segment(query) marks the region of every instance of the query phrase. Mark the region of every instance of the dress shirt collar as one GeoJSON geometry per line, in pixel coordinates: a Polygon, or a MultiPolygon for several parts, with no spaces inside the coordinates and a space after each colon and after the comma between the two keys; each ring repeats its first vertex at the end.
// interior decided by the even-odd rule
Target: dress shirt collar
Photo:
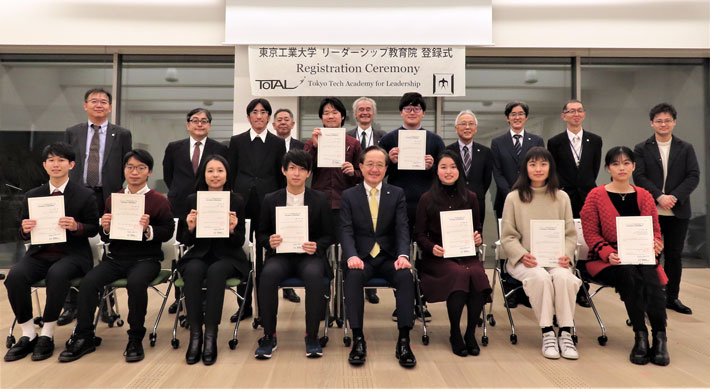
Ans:
{"type": "Polygon", "coordinates": [[[69,178],[67,177],[66,181],[61,185],[58,187],[56,187],[52,185],[51,180],[49,183],[49,194],[51,195],[55,190],[59,190],[62,194],[64,194],[66,187],[69,181],[69,178]]]}
{"type": "Polygon", "coordinates": [[[257,136],[261,138],[264,143],[266,142],[266,140],[268,129],[264,129],[259,135],[253,128],[250,128],[249,132],[251,141],[253,141],[257,136]]]}
{"type": "Polygon", "coordinates": [[[305,204],[304,200],[305,196],[305,187],[302,193],[298,194],[293,194],[287,189],[286,194],[287,192],[287,198],[286,205],[289,206],[304,206],[305,204]]]}
{"type": "Polygon", "coordinates": [[[573,143],[573,139],[575,136],[579,136],[580,141],[580,145],[583,138],[583,129],[579,129],[581,130],[576,134],[575,134],[571,131],[568,129],[567,128],[566,132],[569,139],[571,143],[573,143]]]}
{"type": "MultiPolygon", "coordinates": [[[[510,128],[509,132],[512,140],[515,140],[514,136],[517,134],[511,129],[510,128]]],[[[520,137],[521,142],[522,142],[525,135],[525,131],[523,128],[518,135],[521,135],[521,139],[520,137]]]]}
{"type": "MultiPolygon", "coordinates": [[[[103,134],[106,132],[108,124],[108,120],[107,120],[100,124],[99,134],[103,134]]],[[[88,121],[88,128],[93,130],[92,124],[95,124],[89,120],[88,121]]]]}
{"type": "MultiPolygon", "coordinates": [[[[195,145],[197,142],[198,141],[191,136],[189,137],[190,143],[190,151],[192,151],[193,150],[195,145]]],[[[200,147],[203,148],[207,140],[207,137],[206,137],[200,141],[200,147]]]]}
{"type": "Polygon", "coordinates": [[[473,143],[474,143],[472,139],[468,144],[464,143],[459,137],[458,142],[458,143],[460,151],[461,152],[463,153],[463,150],[464,146],[468,146],[469,150],[469,152],[472,152],[473,143]]]}
{"type": "MultiPolygon", "coordinates": [[[[146,182],[146,185],[135,193],[136,194],[140,194],[144,195],[150,191],[150,189],[146,182]]],[[[127,186],[124,190],[124,193],[127,194],[132,194],[127,186]]]]}
{"type": "MultiPolygon", "coordinates": [[[[370,186],[364,181],[363,180],[363,184],[368,195],[369,196],[371,189],[373,189],[374,188],[370,186]]],[[[382,186],[382,182],[380,182],[375,188],[377,189],[377,193],[380,193],[381,191],[382,186]]]]}
{"type": "Polygon", "coordinates": [[[291,151],[290,150],[290,144],[292,137],[291,135],[287,136],[289,137],[283,138],[285,143],[286,151],[287,152],[291,151]]]}

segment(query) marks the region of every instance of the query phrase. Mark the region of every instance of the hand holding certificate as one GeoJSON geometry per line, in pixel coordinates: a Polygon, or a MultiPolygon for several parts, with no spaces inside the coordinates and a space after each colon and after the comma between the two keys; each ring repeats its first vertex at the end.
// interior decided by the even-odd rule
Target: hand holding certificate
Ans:
{"type": "Polygon", "coordinates": [[[340,168],[345,161],[346,132],[346,128],[321,128],[318,140],[317,167],[335,167],[340,168]]]}
{"type": "Polygon", "coordinates": [[[309,232],[308,225],[308,206],[282,206],[276,208],[276,235],[280,236],[282,241],[276,248],[276,253],[304,253],[303,244],[308,241],[309,232]]]}
{"type": "Polygon", "coordinates": [[[48,196],[46,197],[38,197],[28,198],[29,218],[37,222],[30,232],[32,245],[60,243],[66,242],[66,229],[59,227],[59,219],[65,216],[64,200],[64,196],[48,196]]]}
{"type": "Polygon", "coordinates": [[[197,191],[196,238],[229,238],[229,233],[230,191],[197,191]]]}
{"type": "Polygon", "coordinates": [[[444,250],[444,258],[475,256],[476,255],[474,239],[474,234],[471,209],[466,210],[448,211],[440,212],[442,239],[442,243],[444,250]]]}
{"type": "Polygon", "coordinates": [[[565,220],[531,220],[530,224],[531,238],[530,242],[531,248],[531,254],[535,257],[538,267],[559,267],[559,258],[565,256],[565,220]]]}
{"type": "Polygon", "coordinates": [[[656,262],[654,248],[654,241],[652,220],[652,216],[635,216],[631,217],[616,217],[618,249],[618,254],[621,265],[634,265],[638,264],[647,265],[654,265],[656,262]]]}
{"type": "Polygon", "coordinates": [[[398,147],[399,151],[398,158],[398,170],[425,170],[426,142],[426,131],[420,130],[400,130],[398,133],[398,147]]]}
{"type": "Polygon", "coordinates": [[[140,241],[142,241],[144,228],[141,224],[140,221],[145,212],[145,195],[133,194],[113,193],[111,196],[111,210],[110,239],[140,241]]]}

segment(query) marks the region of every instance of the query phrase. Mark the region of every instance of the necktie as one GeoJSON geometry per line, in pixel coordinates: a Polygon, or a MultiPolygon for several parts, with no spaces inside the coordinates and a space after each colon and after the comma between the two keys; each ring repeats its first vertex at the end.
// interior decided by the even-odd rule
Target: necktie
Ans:
{"type": "MultiPolygon", "coordinates": [[[[378,204],[376,199],[377,189],[373,187],[370,191],[369,205],[371,216],[372,216],[373,230],[376,231],[376,227],[378,214],[378,204]]],[[[380,253],[380,246],[376,241],[369,254],[373,259],[380,253]]]]}
{"type": "Polygon", "coordinates": [[[573,138],[573,145],[575,153],[575,161],[577,165],[579,165],[581,157],[580,138],[577,134],[573,138]]]}
{"type": "Polygon", "coordinates": [[[59,189],[55,189],[52,193],[51,196],[59,196],[63,194],[59,189]]]}
{"type": "Polygon", "coordinates": [[[521,141],[520,140],[522,136],[519,134],[515,134],[514,136],[513,134],[514,142],[514,148],[518,157],[520,156],[522,149],[521,141]]]}
{"type": "Polygon", "coordinates": [[[464,169],[464,175],[467,175],[469,171],[471,164],[471,156],[467,145],[463,147],[464,155],[463,154],[464,169]]]}
{"type": "Polygon", "coordinates": [[[361,147],[363,151],[367,148],[367,135],[365,131],[362,131],[361,136],[361,147]]]}
{"type": "Polygon", "coordinates": [[[193,153],[192,157],[192,161],[193,173],[196,174],[199,165],[200,157],[200,148],[201,142],[197,141],[195,144],[193,153]]]}
{"type": "Polygon", "coordinates": [[[91,124],[91,126],[94,131],[90,144],[89,153],[86,170],[86,185],[90,187],[95,187],[99,185],[99,155],[100,147],[99,132],[101,125],[91,124]]]}

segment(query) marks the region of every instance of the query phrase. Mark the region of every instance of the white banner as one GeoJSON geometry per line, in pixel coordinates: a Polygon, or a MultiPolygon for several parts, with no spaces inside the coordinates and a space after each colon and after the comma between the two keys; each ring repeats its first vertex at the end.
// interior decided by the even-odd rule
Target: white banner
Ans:
{"type": "Polygon", "coordinates": [[[459,46],[295,46],[263,46],[249,46],[249,71],[252,96],[360,96],[365,95],[388,96],[400,96],[407,92],[418,92],[425,96],[465,96],[465,46],[459,46]]]}

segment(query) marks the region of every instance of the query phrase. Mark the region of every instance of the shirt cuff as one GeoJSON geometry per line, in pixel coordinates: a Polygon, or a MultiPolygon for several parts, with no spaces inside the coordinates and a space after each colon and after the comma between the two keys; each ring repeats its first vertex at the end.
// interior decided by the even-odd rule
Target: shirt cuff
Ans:
{"type": "Polygon", "coordinates": [[[146,238],[146,241],[152,241],[153,237],[153,230],[152,225],[149,225],[144,234],[146,238]]]}
{"type": "Polygon", "coordinates": [[[76,236],[80,236],[83,235],[84,230],[83,223],[77,222],[76,221],[77,227],[77,229],[76,230],[71,232],[72,234],[76,236]]]}

